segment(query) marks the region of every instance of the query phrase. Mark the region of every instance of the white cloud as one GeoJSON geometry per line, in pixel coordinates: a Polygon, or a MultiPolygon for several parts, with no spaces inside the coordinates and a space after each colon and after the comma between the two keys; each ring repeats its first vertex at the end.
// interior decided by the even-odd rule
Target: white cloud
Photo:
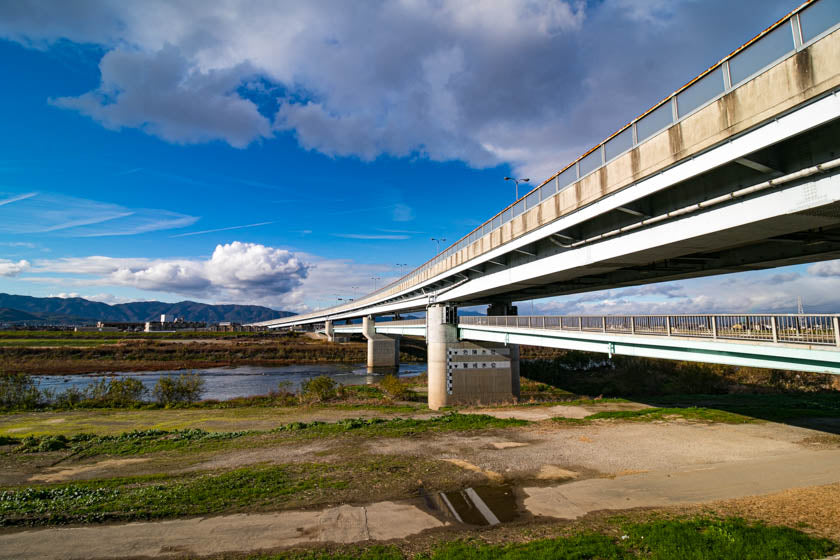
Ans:
{"type": "Polygon", "coordinates": [[[29,270],[31,266],[28,260],[13,261],[5,259],[0,259],[0,277],[14,277],[25,271],[29,270]]]}
{"type": "MultiPolygon", "coordinates": [[[[279,298],[298,287],[306,277],[310,267],[297,256],[289,251],[251,243],[232,242],[224,245],[218,245],[209,259],[133,259],[98,256],[37,261],[33,269],[35,273],[82,275],[91,278],[75,278],[77,285],[91,284],[133,287],[145,291],[165,292],[203,298],[221,298],[233,301],[252,301],[267,298],[279,298]]],[[[63,278],[59,280],[66,284],[69,279],[63,278]]]]}
{"type": "Polygon", "coordinates": [[[177,144],[221,140],[239,148],[272,136],[279,131],[292,131],[302,147],[333,156],[355,156],[369,161],[381,155],[426,157],[438,161],[460,160],[478,168],[506,162],[538,181],[557,170],[794,6],[793,0],[710,1],[620,0],[588,4],[580,0],[502,0],[480,3],[463,0],[399,0],[383,3],[357,3],[349,10],[324,0],[278,4],[271,0],[200,2],[94,0],[80,3],[42,1],[0,3],[0,36],[42,49],[61,38],[102,45],[107,51],[100,63],[101,84],[85,94],[54,98],[54,104],[83,113],[110,128],[135,127],[177,144]]]}
{"type": "Polygon", "coordinates": [[[808,268],[808,272],[811,274],[822,277],[829,277],[840,276],[840,261],[834,260],[836,261],[829,261],[817,263],[812,265],[808,268]]]}
{"type": "MultiPolygon", "coordinates": [[[[295,252],[251,243],[233,242],[217,246],[209,258],[182,258],[166,259],[118,258],[103,256],[74,257],[38,260],[30,267],[33,275],[26,279],[34,283],[58,285],[62,288],[74,287],[73,293],[63,292],[58,297],[74,297],[78,293],[86,293],[85,287],[94,286],[106,289],[110,286],[119,291],[130,288],[159,295],[170,294],[219,303],[258,304],[286,310],[304,311],[321,306],[334,305],[339,297],[347,299],[363,295],[373,290],[374,277],[379,288],[397,277],[393,266],[365,264],[346,259],[327,259],[311,254],[295,252]]],[[[82,295],[87,299],[112,303],[140,299],[109,295],[108,291],[92,296],[82,295]]]]}
{"type": "Polygon", "coordinates": [[[51,193],[33,193],[14,197],[16,203],[4,208],[0,228],[0,233],[27,234],[55,234],[72,237],[91,237],[132,235],[161,230],[186,227],[196,222],[199,218],[183,214],[159,209],[129,208],[116,204],[51,193]]]}

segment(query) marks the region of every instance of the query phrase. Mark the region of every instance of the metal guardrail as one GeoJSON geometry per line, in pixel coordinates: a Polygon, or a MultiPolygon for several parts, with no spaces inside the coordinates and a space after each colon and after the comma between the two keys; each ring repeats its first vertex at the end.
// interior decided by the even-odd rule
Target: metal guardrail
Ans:
{"type": "Polygon", "coordinates": [[[554,329],[569,331],[704,338],[714,340],[744,340],[777,343],[834,346],[840,347],[840,315],[808,314],[726,314],[722,315],[660,315],[626,316],[481,316],[460,317],[458,324],[523,328],[554,329]]]}

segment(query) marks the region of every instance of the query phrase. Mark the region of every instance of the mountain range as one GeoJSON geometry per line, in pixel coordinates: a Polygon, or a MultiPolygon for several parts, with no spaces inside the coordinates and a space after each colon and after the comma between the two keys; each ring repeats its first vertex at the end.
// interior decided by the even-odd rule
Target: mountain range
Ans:
{"type": "Polygon", "coordinates": [[[134,322],[157,321],[163,313],[172,318],[182,318],[187,321],[195,321],[213,323],[225,321],[244,323],[263,321],[290,316],[294,313],[253,305],[214,305],[190,301],[171,303],[157,301],[135,302],[110,305],[81,298],[63,298],[53,297],[43,298],[0,293],[0,320],[15,321],[49,320],[59,322],[98,321],[121,322],[134,322]]]}

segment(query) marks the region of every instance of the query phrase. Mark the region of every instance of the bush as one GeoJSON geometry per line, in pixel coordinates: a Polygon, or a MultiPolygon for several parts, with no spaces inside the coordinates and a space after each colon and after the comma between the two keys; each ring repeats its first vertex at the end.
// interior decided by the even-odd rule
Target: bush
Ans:
{"type": "MultiPolygon", "coordinates": [[[[98,405],[120,407],[131,406],[141,401],[147,390],[138,379],[124,377],[126,378],[101,379],[90,386],[87,391],[87,397],[98,405]]],[[[75,394],[66,395],[60,393],[57,400],[73,400],[79,397],[75,394]]]]}
{"type": "Polygon", "coordinates": [[[205,382],[199,374],[193,373],[187,374],[180,374],[177,378],[172,376],[160,377],[152,392],[156,401],[160,404],[166,405],[180,403],[185,403],[189,404],[199,400],[204,390],[205,382]]]}
{"type": "Polygon", "coordinates": [[[319,402],[327,401],[333,399],[337,396],[337,382],[329,376],[323,375],[304,381],[301,385],[301,391],[303,398],[310,401],[319,402]]]}
{"type": "Polygon", "coordinates": [[[394,400],[407,400],[410,396],[412,392],[400,380],[396,375],[389,374],[384,377],[380,383],[381,389],[394,400]]]}
{"type": "Polygon", "coordinates": [[[25,374],[19,373],[17,374],[4,374],[0,375],[0,408],[19,409],[31,409],[39,407],[43,404],[44,394],[40,391],[36,382],[29,376],[25,374]]]}
{"type": "Polygon", "coordinates": [[[57,393],[53,405],[58,408],[74,408],[87,399],[87,393],[74,387],[68,387],[64,392],[57,393]]]}

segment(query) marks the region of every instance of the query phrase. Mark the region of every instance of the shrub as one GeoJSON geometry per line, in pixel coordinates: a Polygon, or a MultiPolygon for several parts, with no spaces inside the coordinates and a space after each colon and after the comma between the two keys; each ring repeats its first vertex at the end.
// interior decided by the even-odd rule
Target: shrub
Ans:
{"type": "Polygon", "coordinates": [[[394,400],[405,400],[409,398],[412,392],[403,384],[397,376],[392,374],[389,374],[384,377],[380,383],[381,389],[394,400]]]}
{"type": "Polygon", "coordinates": [[[152,392],[157,402],[164,405],[179,403],[192,403],[198,401],[204,390],[205,382],[199,374],[194,373],[180,374],[177,378],[172,376],[160,377],[152,392]]]}
{"type": "Polygon", "coordinates": [[[39,407],[43,404],[44,396],[34,379],[25,374],[18,373],[16,374],[4,374],[0,375],[0,408],[19,409],[31,409],[39,407]]]}
{"type": "Polygon", "coordinates": [[[72,408],[79,405],[81,403],[87,398],[87,394],[85,392],[74,387],[69,387],[64,391],[56,394],[54,405],[59,408],[72,408]]]}
{"type": "Polygon", "coordinates": [[[337,396],[337,382],[329,376],[323,375],[304,381],[301,385],[301,391],[303,398],[310,401],[321,402],[330,400],[337,396]]]}
{"type": "MultiPolygon", "coordinates": [[[[120,407],[130,406],[140,402],[147,391],[140,380],[126,377],[125,378],[101,379],[88,387],[87,394],[88,398],[93,401],[98,405],[120,407]]],[[[61,393],[58,397],[59,400],[65,399],[70,400],[76,399],[78,395],[73,394],[65,396],[61,393]]]]}

